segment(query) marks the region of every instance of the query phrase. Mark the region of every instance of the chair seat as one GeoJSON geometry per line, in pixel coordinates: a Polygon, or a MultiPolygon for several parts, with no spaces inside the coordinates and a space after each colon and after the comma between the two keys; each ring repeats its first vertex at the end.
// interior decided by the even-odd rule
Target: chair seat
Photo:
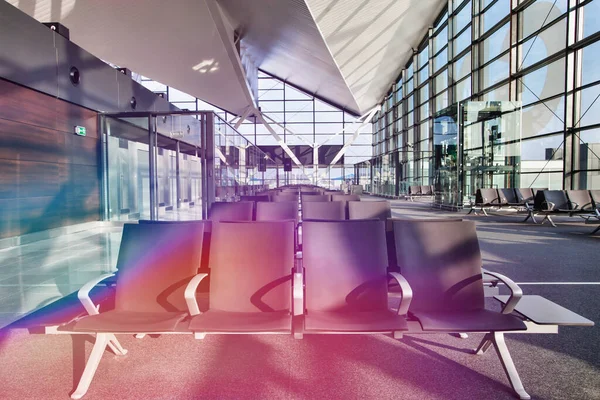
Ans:
{"type": "Polygon", "coordinates": [[[243,333],[278,332],[287,333],[291,332],[292,317],[288,311],[262,312],[231,312],[215,310],[210,310],[202,314],[193,317],[189,325],[189,329],[196,332],[220,332],[243,333]]]}
{"type": "Polygon", "coordinates": [[[75,321],[73,325],[68,327],[68,330],[90,332],[127,333],[141,333],[164,332],[174,331],[178,323],[186,317],[186,313],[176,312],[144,312],[122,311],[112,310],[96,315],[86,316],[79,320],[75,321]]]}
{"type": "Polygon", "coordinates": [[[344,332],[386,332],[407,330],[408,328],[405,318],[389,310],[382,310],[380,311],[340,312],[325,312],[311,311],[306,314],[305,319],[305,331],[344,332]]]}
{"type": "Polygon", "coordinates": [[[473,311],[421,312],[411,313],[414,317],[418,319],[424,331],[459,332],[478,332],[501,331],[509,331],[526,330],[526,327],[522,320],[510,314],[504,314],[494,311],[482,309],[473,311]]]}

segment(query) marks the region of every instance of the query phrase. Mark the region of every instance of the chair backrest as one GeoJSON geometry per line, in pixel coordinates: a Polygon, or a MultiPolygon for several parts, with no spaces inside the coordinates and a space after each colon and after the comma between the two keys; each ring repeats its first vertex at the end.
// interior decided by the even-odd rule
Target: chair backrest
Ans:
{"type": "Polygon", "coordinates": [[[290,194],[292,193],[287,194],[281,193],[283,194],[279,194],[272,197],[272,201],[275,202],[287,202],[292,201],[297,203],[298,201],[298,195],[296,194],[290,194]]]}
{"type": "Polygon", "coordinates": [[[516,196],[515,189],[511,188],[503,188],[497,190],[500,204],[514,204],[518,203],[517,194],[516,196]]]}
{"type": "Polygon", "coordinates": [[[320,195],[316,194],[314,195],[308,195],[302,194],[301,200],[303,203],[306,202],[326,202],[330,201],[330,196],[328,195],[320,195]]]}
{"type": "Polygon", "coordinates": [[[389,201],[348,201],[348,216],[350,220],[377,219],[385,221],[387,218],[391,218],[391,206],[389,201]]]}
{"type": "Polygon", "coordinates": [[[416,195],[420,194],[421,186],[409,186],[409,191],[408,193],[412,195],[416,195]]]}
{"type": "Polygon", "coordinates": [[[219,221],[252,221],[254,203],[246,201],[244,202],[237,202],[233,203],[223,202],[216,202],[212,204],[209,215],[209,219],[214,222],[219,221]]]}
{"type": "Polygon", "coordinates": [[[297,223],[298,217],[298,205],[297,201],[289,201],[276,202],[270,203],[260,202],[256,204],[256,221],[279,221],[292,220],[297,223]]]}
{"type": "Polygon", "coordinates": [[[158,223],[124,224],[117,264],[117,281],[115,301],[115,309],[123,311],[152,312],[166,312],[185,311],[184,290],[190,278],[195,275],[201,263],[205,221],[182,223],[158,223]]]}
{"type": "Polygon", "coordinates": [[[363,311],[384,310],[388,308],[387,299],[387,260],[384,222],[373,220],[308,222],[303,223],[304,240],[303,245],[303,265],[305,269],[306,307],[308,315],[312,310],[321,311],[363,311]]]}
{"type": "Polygon", "coordinates": [[[345,210],[345,203],[338,201],[333,202],[310,202],[303,204],[302,211],[302,217],[303,221],[308,220],[345,220],[346,215],[345,210]]]}
{"type": "Polygon", "coordinates": [[[431,195],[433,194],[431,186],[427,185],[424,185],[420,186],[420,193],[423,195],[431,195]]]}
{"type": "Polygon", "coordinates": [[[352,201],[360,201],[360,196],[355,194],[332,194],[331,197],[331,201],[341,201],[345,202],[352,201]]]}
{"type": "Polygon", "coordinates": [[[516,188],[515,191],[517,197],[518,203],[523,203],[530,202],[534,200],[534,196],[533,191],[531,188],[516,188]]]}
{"type": "Polygon", "coordinates": [[[590,195],[594,204],[594,207],[599,208],[600,206],[600,190],[590,190],[590,195]]]}
{"type": "Polygon", "coordinates": [[[591,211],[593,206],[592,199],[589,190],[567,190],[567,195],[573,209],[582,210],[586,210],[591,211]]]}
{"type": "Polygon", "coordinates": [[[539,210],[548,210],[551,206],[553,210],[571,210],[571,204],[568,199],[565,191],[561,190],[544,190],[536,192],[534,207],[539,210]],[[548,204],[550,203],[554,205],[548,204]]]}
{"type": "Polygon", "coordinates": [[[267,195],[242,195],[244,196],[240,196],[240,200],[243,201],[262,202],[268,202],[269,200],[269,196],[267,195]]]}
{"type": "Polygon", "coordinates": [[[482,280],[482,261],[474,221],[454,221],[398,220],[393,222],[398,265],[402,274],[407,280],[413,290],[412,311],[476,310],[484,308],[484,296],[482,280]]]}
{"type": "Polygon", "coordinates": [[[291,276],[294,265],[294,221],[262,221],[260,222],[222,222],[214,224],[210,254],[211,281],[210,290],[209,309],[233,312],[262,312],[290,310],[291,304],[291,276]]]}
{"type": "Polygon", "coordinates": [[[491,188],[483,188],[481,189],[477,189],[476,196],[476,204],[488,205],[491,204],[498,204],[498,190],[491,188]]]}

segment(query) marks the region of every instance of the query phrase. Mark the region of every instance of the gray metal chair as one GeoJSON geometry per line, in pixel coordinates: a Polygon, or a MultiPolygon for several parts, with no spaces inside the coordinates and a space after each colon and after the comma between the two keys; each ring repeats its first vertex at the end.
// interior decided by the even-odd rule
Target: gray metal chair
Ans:
{"type": "Polygon", "coordinates": [[[226,202],[216,202],[212,204],[209,214],[209,219],[214,222],[219,221],[252,221],[253,215],[254,202],[246,201],[248,202],[236,202],[232,203],[226,202]]]}
{"type": "Polygon", "coordinates": [[[186,300],[189,312],[193,316],[188,326],[197,339],[203,339],[206,334],[223,333],[292,333],[292,276],[294,265],[294,221],[262,222],[221,222],[213,224],[213,231],[210,254],[211,284],[210,291],[210,305],[208,311],[201,313],[193,295],[194,286],[200,283],[207,275],[203,274],[197,275],[186,292],[186,300]]]}
{"type": "Polygon", "coordinates": [[[391,206],[389,201],[348,201],[348,217],[350,220],[373,219],[378,219],[384,221],[389,218],[391,218],[391,206]]]}
{"type": "Polygon", "coordinates": [[[396,336],[408,328],[404,317],[409,307],[411,295],[410,289],[405,280],[395,273],[388,274],[385,235],[385,222],[373,220],[357,220],[353,221],[334,221],[320,222],[310,221],[305,223],[304,262],[306,296],[304,333],[378,333],[393,332],[396,336]],[[396,279],[403,289],[402,305],[396,313],[388,308],[388,277],[396,279]]]}
{"type": "Polygon", "coordinates": [[[308,202],[303,204],[302,213],[302,221],[313,220],[345,220],[346,218],[344,203],[339,201],[334,201],[332,202],[308,202]]]}
{"type": "Polygon", "coordinates": [[[457,333],[468,332],[487,332],[475,353],[482,354],[492,345],[495,347],[507,375],[514,390],[521,399],[531,398],[525,391],[504,340],[504,332],[523,331],[528,329],[521,319],[511,314],[522,295],[521,289],[509,279],[499,274],[482,270],[482,261],[474,221],[451,221],[443,223],[436,221],[394,221],[394,234],[397,249],[410,249],[410,251],[398,251],[399,264],[402,275],[409,283],[413,291],[413,298],[408,313],[418,321],[423,332],[457,333]],[[485,309],[484,298],[483,273],[502,280],[512,293],[501,313],[485,309]]]}

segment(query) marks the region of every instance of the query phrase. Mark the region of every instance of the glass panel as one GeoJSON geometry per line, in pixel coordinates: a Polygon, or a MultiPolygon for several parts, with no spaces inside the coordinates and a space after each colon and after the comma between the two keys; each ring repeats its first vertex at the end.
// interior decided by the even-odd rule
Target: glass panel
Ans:
{"type": "Polygon", "coordinates": [[[600,85],[596,85],[585,89],[581,91],[581,103],[582,117],[580,117],[580,122],[579,126],[583,127],[596,124],[600,124],[600,85]]]}
{"type": "Polygon", "coordinates": [[[566,19],[564,19],[523,43],[521,51],[524,57],[521,63],[521,68],[524,68],[534,64],[564,49],[566,44],[566,19]]]}
{"type": "Polygon", "coordinates": [[[471,96],[471,78],[469,75],[469,77],[462,81],[456,84],[456,97],[457,101],[460,101],[467,98],[471,96]]]}
{"type": "Polygon", "coordinates": [[[447,26],[443,28],[442,28],[433,39],[433,53],[436,54],[446,45],[448,44],[448,28],[447,26]]]}
{"type": "Polygon", "coordinates": [[[586,47],[582,50],[583,54],[582,57],[582,85],[584,85],[600,80],[600,41],[592,44],[586,47]]]}
{"type": "Polygon", "coordinates": [[[523,108],[523,137],[530,137],[564,130],[564,125],[563,121],[564,115],[564,97],[551,100],[547,100],[543,103],[523,108]]]}
{"type": "Polygon", "coordinates": [[[488,65],[482,69],[483,84],[482,88],[486,88],[509,77],[509,54],[507,54],[488,65]]]}
{"type": "Polygon", "coordinates": [[[454,63],[454,80],[457,81],[463,78],[471,73],[471,51],[461,58],[454,63]]]}
{"type": "Polygon", "coordinates": [[[510,35],[509,24],[507,23],[485,40],[483,41],[482,48],[482,62],[486,63],[509,49],[510,35]]]}
{"type": "Polygon", "coordinates": [[[587,37],[599,31],[600,31],[600,2],[596,0],[588,3],[583,7],[583,27],[584,29],[583,36],[587,37]]]}
{"type": "Polygon", "coordinates": [[[458,14],[454,18],[454,32],[459,32],[467,25],[471,22],[471,1],[469,1],[467,5],[460,10],[458,14]]]}
{"type": "Polygon", "coordinates": [[[471,27],[468,28],[468,29],[455,39],[454,46],[454,52],[453,56],[455,57],[468,47],[470,46],[472,42],[471,33],[471,27]]]}
{"type": "Polygon", "coordinates": [[[561,59],[524,76],[521,81],[522,86],[522,104],[526,105],[539,100],[554,96],[564,91],[565,85],[565,60],[561,59]]]}
{"type": "Polygon", "coordinates": [[[562,15],[567,11],[568,0],[538,0],[524,10],[521,15],[522,23],[522,37],[525,38],[547,25],[562,15]],[[545,26],[544,21],[546,21],[545,26]]]}
{"type": "Polygon", "coordinates": [[[485,11],[482,18],[482,25],[483,31],[488,31],[501,20],[509,14],[510,10],[510,1],[504,0],[498,0],[492,7],[485,11]]]}

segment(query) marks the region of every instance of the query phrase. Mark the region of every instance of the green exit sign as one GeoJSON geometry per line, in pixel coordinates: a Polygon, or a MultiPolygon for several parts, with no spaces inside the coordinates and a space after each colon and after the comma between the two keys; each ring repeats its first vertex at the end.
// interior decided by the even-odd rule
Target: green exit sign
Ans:
{"type": "Polygon", "coordinates": [[[80,136],[86,136],[86,128],[82,126],[75,126],[75,134],[76,134],[80,136]]]}

